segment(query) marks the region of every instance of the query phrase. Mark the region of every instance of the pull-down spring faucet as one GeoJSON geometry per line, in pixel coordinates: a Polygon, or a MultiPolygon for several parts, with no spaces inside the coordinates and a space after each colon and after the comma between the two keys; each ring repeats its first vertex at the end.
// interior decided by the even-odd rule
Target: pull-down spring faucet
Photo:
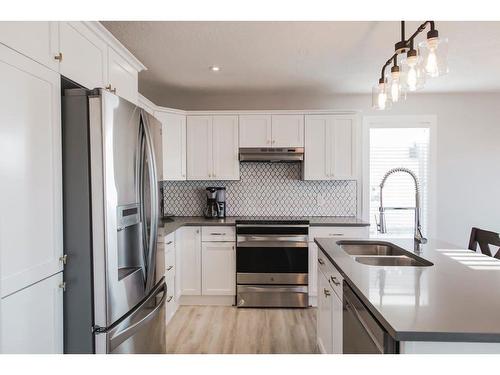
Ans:
{"type": "Polygon", "coordinates": [[[423,236],[421,227],[420,208],[420,190],[417,177],[414,172],[406,168],[400,167],[398,168],[393,168],[386,173],[382,179],[380,185],[379,223],[377,224],[377,228],[380,233],[387,233],[387,230],[385,216],[385,211],[388,210],[415,209],[415,218],[414,235],[415,249],[418,250],[420,249],[419,245],[427,243],[427,239],[423,236]],[[392,174],[399,172],[408,173],[413,179],[415,186],[415,207],[384,207],[383,202],[383,188],[388,177],[392,174]]]}

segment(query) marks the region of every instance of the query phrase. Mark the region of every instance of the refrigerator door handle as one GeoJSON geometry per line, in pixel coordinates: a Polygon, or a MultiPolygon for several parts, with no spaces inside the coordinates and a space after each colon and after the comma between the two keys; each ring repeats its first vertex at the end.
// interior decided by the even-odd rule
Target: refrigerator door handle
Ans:
{"type": "Polygon", "coordinates": [[[159,219],[158,214],[158,206],[157,178],[156,163],[152,139],[147,116],[142,108],[140,114],[144,135],[146,150],[146,154],[148,159],[149,173],[149,181],[151,201],[151,218],[148,249],[147,248],[146,279],[146,291],[149,292],[155,284],[156,252],[157,238],[157,231],[159,219]]]}
{"type": "Polygon", "coordinates": [[[110,338],[110,351],[112,351],[122,343],[139,331],[141,328],[155,317],[163,306],[167,298],[166,284],[164,283],[154,291],[150,297],[136,308],[136,311],[139,311],[161,292],[163,292],[163,295],[160,301],[154,309],[143,318],[139,321],[118,332],[117,334],[110,338]]]}

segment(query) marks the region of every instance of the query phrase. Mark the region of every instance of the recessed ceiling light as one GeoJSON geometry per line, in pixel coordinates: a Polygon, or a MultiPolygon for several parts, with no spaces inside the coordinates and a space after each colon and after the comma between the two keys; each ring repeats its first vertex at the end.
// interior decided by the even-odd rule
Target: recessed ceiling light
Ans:
{"type": "Polygon", "coordinates": [[[214,72],[218,72],[220,71],[220,67],[215,65],[211,66],[210,65],[210,70],[214,72]]]}

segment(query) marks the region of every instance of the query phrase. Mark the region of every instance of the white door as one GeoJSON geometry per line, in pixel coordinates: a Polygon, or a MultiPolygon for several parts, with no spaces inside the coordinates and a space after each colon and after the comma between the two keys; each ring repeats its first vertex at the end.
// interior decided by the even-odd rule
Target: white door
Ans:
{"type": "Polygon", "coordinates": [[[201,227],[181,227],[176,233],[176,249],[178,249],[179,258],[177,270],[180,274],[178,279],[180,283],[180,295],[201,295],[201,227]]]}
{"type": "Polygon", "coordinates": [[[356,163],[357,159],[355,154],[356,150],[356,118],[353,116],[332,116],[330,124],[329,134],[327,135],[329,142],[329,160],[326,164],[330,166],[330,174],[335,179],[352,179],[356,178],[356,163]]]}
{"type": "MultiPolygon", "coordinates": [[[[308,248],[309,253],[309,257],[308,262],[309,262],[308,279],[308,289],[309,297],[317,297],[318,285],[318,247],[314,242],[310,242],[308,248]]],[[[310,303],[311,305],[311,300],[310,303]]]]}
{"type": "Polygon", "coordinates": [[[187,149],[187,180],[207,180],[212,179],[213,172],[212,141],[212,116],[187,116],[187,133],[186,137],[187,149]]]}
{"type": "Polygon", "coordinates": [[[235,244],[232,242],[202,242],[202,295],[235,295],[235,281],[236,273],[235,244]]]}
{"type": "Polygon", "coordinates": [[[220,180],[238,180],[239,178],[238,136],[238,116],[214,116],[212,125],[213,151],[213,178],[220,180]]]}
{"type": "Polygon", "coordinates": [[[106,86],[113,90],[117,90],[114,92],[121,97],[128,100],[133,103],[137,104],[138,100],[138,72],[121,56],[111,48],[108,46],[108,83],[106,86]]]}
{"type": "Polygon", "coordinates": [[[272,147],[304,147],[304,115],[272,115],[272,147]]]}
{"type": "Polygon", "coordinates": [[[1,333],[0,353],[22,353],[29,354],[48,353],[57,354],[63,352],[63,290],[60,286],[62,282],[62,271],[31,286],[1,299],[1,333]]]}
{"type": "Polygon", "coordinates": [[[305,117],[305,127],[304,172],[304,180],[326,180],[330,179],[330,173],[329,168],[327,171],[327,145],[328,141],[326,137],[326,131],[330,121],[330,116],[318,115],[310,115],[305,117]]]}
{"type": "Polygon", "coordinates": [[[95,34],[81,22],[59,22],[60,40],[60,51],[62,54],[62,58],[60,62],[60,73],[64,76],[90,89],[98,87],[102,88],[105,87],[107,80],[107,45],[95,34]]]}
{"type": "Polygon", "coordinates": [[[342,316],[343,312],[343,305],[342,300],[336,293],[332,293],[332,335],[333,347],[332,349],[334,354],[343,354],[343,320],[342,316]]]}
{"type": "Polygon", "coordinates": [[[55,72],[0,44],[0,81],[6,89],[0,91],[0,161],[0,181],[2,181],[2,194],[0,194],[0,206],[2,210],[0,217],[1,295],[5,296],[62,270],[62,264],[59,259],[63,254],[62,231],[62,181],[60,76],[55,72]]]}
{"type": "Polygon", "coordinates": [[[186,180],[186,116],[167,112],[156,111],[155,116],[162,124],[162,132],[163,166],[163,180],[186,180]]]}
{"type": "Polygon", "coordinates": [[[59,51],[58,23],[49,21],[2,21],[0,24],[0,42],[55,71],[59,71],[59,62],[55,58],[59,51]]]}
{"type": "Polygon", "coordinates": [[[271,147],[272,137],[271,115],[239,115],[239,147],[243,148],[250,147],[271,147]]]}
{"type": "Polygon", "coordinates": [[[331,289],[327,279],[321,272],[319,272],[318,281],[318,298],[317,333],[317,339],[319,348],[321,353],[331,354],[333,352],[332,329],[332,305],[333,291],[331,289]]]}

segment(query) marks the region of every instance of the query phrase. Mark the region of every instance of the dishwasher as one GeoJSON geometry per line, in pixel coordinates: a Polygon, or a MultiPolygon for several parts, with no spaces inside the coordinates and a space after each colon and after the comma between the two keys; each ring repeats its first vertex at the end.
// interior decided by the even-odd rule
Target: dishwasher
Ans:
{"type": "Polygon", "coordinates": [[[398,342],[394,340],[386,330],[381,326],[377,320],[368,310],[363,303],[348,284],[344,280],[343,287],[343,354],[395,354],[399,352],[398,347],[398,342]]]}

